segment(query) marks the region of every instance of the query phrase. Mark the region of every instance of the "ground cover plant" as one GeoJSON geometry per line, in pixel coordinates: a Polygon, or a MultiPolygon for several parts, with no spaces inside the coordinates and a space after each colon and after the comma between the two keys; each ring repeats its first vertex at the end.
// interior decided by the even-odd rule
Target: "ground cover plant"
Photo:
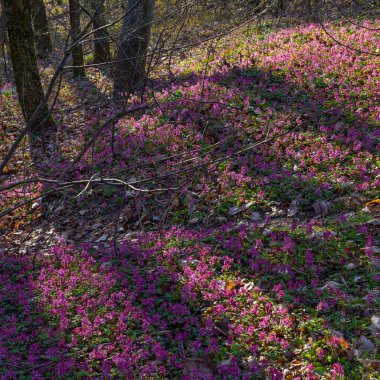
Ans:
{"type": "MultiPolygon", "coordinates": [[[[324,24],[336,41],[316,22],[272,28],[268,20],[259,30],[241,29],[193,49],[172,64],[168,74],[158,65],[151,73],[149,88],[143,96],[133,94],[128,101],[137,111],[119,118],[111,127],[102,129],[93,141],[93,131],[119,111],[109,98],[100,112],[96,102],[101,91],[107,92],[107,73],[92,67],[86,79],[76,81],[63,77],[54,117],[59,121],[51,154],[35,162],[42,141],[28,137],[2,174],[0,195],[2,240],[0,250],[0,378],[9,379],[377,379],[380,372],[379,250],[380,208],[380,34],[374,31],[380,21],[366,18],[359,26],[339,20],[324,24]],[[86,143],[92,146],[76,159],[86,143]]],[[[17,123],[22,119],[13,82],[9,81],[0,88],[0,106],[3,123],[0,148],[5,157],[7,145],[17,137],[17,123]]],[[[47,65],[42,75],[46,83],[54,70],[47,65]]]]}

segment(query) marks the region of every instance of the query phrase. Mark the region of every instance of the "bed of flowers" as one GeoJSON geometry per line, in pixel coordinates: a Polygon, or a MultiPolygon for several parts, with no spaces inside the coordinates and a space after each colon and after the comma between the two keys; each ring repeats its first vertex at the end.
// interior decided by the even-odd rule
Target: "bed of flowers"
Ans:
{"type": "Polygon", "coordinates": [[[349,222],[340,222],[334,232],[311,222],[305,227],[275,228],[270,231],[256,226],[228,224],[220,228],[198,231],[174,228],[164,233],[148,233],[123,243],[116,252],[110,248],[85,246],[79,249],[62,244],[37,260],[3,258],[1,272],[2,323],[1,328],[1,357],[4,378],[88,377],[101,378],[246,378],[336,378],[363,378],[363,372],[372,373],[376,362],[368,360],[367,369],[356,359],[352,344],[367,333],[372,313],[376,310],[376,283],[379,279],[372,265],[370,248],[365,255],[359,255],[360,247],[368,247],[368,226],[354,227],[349,222]],[[355,235],[357,240],[351,242],[347,237],[355,235]],[[357,277],[351,275],[354,268],[357,277]]]}
{"type": "MultiPolygon", "coordinates": [[[[377,23],[368,21],[361,27],[329,24],[329,29],[342,44],[353,45],[356,51],[336,43],[316,25],[283,29],[273,33],[237,33],[208,47],[194,51],[191,57],[178,62],[168,77],[156,77],[154,96],[148,93],[142,102],[150,107],[118,121],[113,130],[105,130],[91,148],[74,167],[71,161],[99,124],[99,115],[82,115],[81,129],[71,126],[63,114],[57,135],[61,152],[47,164],[52,177],[65,180],[107,177],[130,182],[134,187],[151,189],[179,187],[178,191],[149,192],[143,200],[133,201],[140,192],[111,185],[90,187],[66,208],[76,215],[75,207],[90,209],[93,201],[106,214],[112,204],[130,214],[122,228],[133,233],[133,238],[119,238],[116,244],[71,239],[73,244],[63,241],[49,250],[23,257],[11,256],[2,248],[0,263],[0,377],[5,379],[82,378],[115,379],[376,379],[379,373],[379,273],[380,83],[379,34],[370,30],[377,23]],[[143,217],[138,212],[143,203],[143,217]]],[[[0,193],[1,208],[14,207],[23,197],[52,189],[33,184],[0,193]]],[[[16,161],[1,184],[6,185],[37,174],[17,169],[16,161]]],[[[94,71],[93,82],[83,84],[77,94],[104,86],[103,77],[94,71]]],[[[61,98],[62,107],[74,104],[72,85],[65,81],[61,98]]],[[[31,204],[19,208],[6,228],[17,228],[31,204]]],[[[1,90],[4,109],[15,107],[8,86],[1,90]]],[[[39,223],[43,210],[30,223],[39,223]]],[[[135,98],[131,102],[139,106],[141,99],[135,98]]],[[[108,108],[105,117],[115,112],[108,108]]]]}

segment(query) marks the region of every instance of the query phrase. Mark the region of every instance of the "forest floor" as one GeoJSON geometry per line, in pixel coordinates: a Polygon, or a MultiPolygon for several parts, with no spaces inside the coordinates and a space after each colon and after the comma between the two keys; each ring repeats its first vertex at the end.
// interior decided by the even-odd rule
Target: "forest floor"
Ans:
{"type": "MultiPolygon", "coordinates": [[[[103,129],[94,143],[90,139],[106,119],[123,108],[103,96],[109,83],[106,74],[93,69],[82,82],[64,77],[54,116],[58,126],[46,156],[33,147],[43,144],[27,139],[1,178],[0,219],[0,379],[91,378],[172,379],[377,379],[380,372],[379,246],[380,216],[380,37],[371,30],[379,21],[366,21],[363,28],[337,23],[329,25],[329,31],[341,42],[372,55],[339,45],[316,24],[273,30],[239,32],[183,54],[175,61],[170,78],[156,75],[154,97],[149,90],[142,100],[137,96],[128,103],[134,106],[144,105],[144,109],[121,118],[111,129],[103,129]],[[73,160],[87,143],[90,147],[77,163],[73,160]]],[[[12,81],[0,87],[1,126],[0,149],[3,156],[22,124],[12,81]]],[[[54,69],[46,64],[42,75],[47,81],[54,69]]]]}

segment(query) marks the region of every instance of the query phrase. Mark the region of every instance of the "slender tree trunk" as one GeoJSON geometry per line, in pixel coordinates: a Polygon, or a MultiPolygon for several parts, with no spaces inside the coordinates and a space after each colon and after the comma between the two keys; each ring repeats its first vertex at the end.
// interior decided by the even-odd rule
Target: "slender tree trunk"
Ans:
{"type": "MultiPolygon", "coordinates": [[[[69,9],[71,28],[71,36],[73,42],[77,40],[81,32],[80,19],[80,14],[81,10],[77,0],[69,0],[69,9]]],[[[75,48],[72,49],[73,70],[73,74],[74,78],[81,77],[85,76],[83,53],[82,45],[78,44],[75,48]]]]}
{"type": "Polygon", "coordinates": [[[313,0],[307,0],[306,3],[306,8],[307,18],[309,19],[313,19],[314,17],[314,7],[313,0]]]}
{"type": "Polygon", "coordinates": [[[104,0],[92,0],[92,8],[96,15],[93,21],[94,37],[95,40],[94,45],[94,63],[98,63],[107,62],[110,60],[110,50],[108,38],[109,36],[105,27],[100,30],[96,30],[106,25],[104,0]]]}
{"type": "MultiPolygon", "coordinates": [[[[3,65],[2,69],[7,79],[8,77],[9,79],[9,73],[8,64],[11,60],[10,55],[9,44],[7,32],[7,17],[5,11],[5,7],[3,3],[3,0],[0,0],[0,9],[1,7],[0,16],[0,54],[2,57],[3,61],[3,65]]],[[[0,85],[2,85],[1,82],[0,80],[0,85]]]]}
{"type": "Polygon", "coordinates": [[[114,96],[116,97],[124,92],[128,93],[142,87],[145,81],[145,74],[146,56],[149,43],[151,26],[153,19],[153,14],[154,0],[128,0],[127,7],[127,13],[131,9],[133,9],[124,20],[121,32],[118,52],[115,65],[114,82],[114,96]]]}
{"type": "Polygon", "coordinates": [[[281,17],[282,16],[285,14],[285,6],[286,0],[278,0],[278,13],[281,17]]]}
{"type": "MultiPolygon", "coordinates": [[[[39,75],[34,47],[34,36],[31,21],[31,10],[29,0],[3,0],[6,14],[8,20],[7,25],[8,34],[13,71],[20,104],[26,122],[28,122],[36,109],[44,98],[44,94],[39,75]]],[[[48,115],[48,109],[46,103],[42,108],[36,121],[32,127],[33,132],[54,125],[52,118],[48,115]]]]}
{"type": "Polygon", "coordinates": [[[0,45],[8,45],[7,32],[6,28],[7,20],[7,19],[4,7],[3,2],[4,1],[0,0],[0,5],[1,9],[0,16],[0,45]]]}
{"type": "Polygon", "coordinates": [[[48,21],[45,6],[42,0],[31,0],[32,14],[32,18],[37,50],[39,57],[44,57],[48,55],[52,50],[52,45],[50,36],[48,28],[48,21]]]}

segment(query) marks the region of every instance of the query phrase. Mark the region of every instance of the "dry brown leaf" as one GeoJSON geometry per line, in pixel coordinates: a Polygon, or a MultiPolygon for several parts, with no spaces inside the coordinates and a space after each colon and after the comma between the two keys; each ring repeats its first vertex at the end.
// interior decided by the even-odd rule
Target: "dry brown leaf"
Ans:
{"type": "Polygon", "coordinates": [[[371,201],[366,203],[366,206],[380,205],[380,199],[373,199],[375,200],[371,200],[371,201]]]}
{"type": "Polygon", "coordinates": [[[302,365],[302,361],[298,359],[296,359],[292,361],[291,364],[291,368],[296,368],[301,366],[302,365]]]}
{"type": "Polygon", "coordinates": [[[341,348],[344,350],[348,350],[349,349],[349,345],[347,341],[346,341],[342,336],[339,340],[341,348]]]}
{"type": "Polygon", "coordinates": [[[226,284],[227,291],[228,290],[230,291],[236,288],[237,287],[237,283],[231,280],[228,280],[226,284]]]}
{"type": "Polygon", "coordinates": [[[24,221],[22,220],[18,220],[20,221],[15,222],[14,227],[14,229],[19,229],[20,226],[24,224],[24,221]]]}
{"type": "Polygon", "coordinates": [[[3,174],[13,174],[17,173],[17,170],[14,168],[9,168],[8,166],[4,166],[6,167],[3,170],[3,174]]]}
{"type": "Polygon", "coordinates": [[[292,314],[289,318],[290,322],[292,326],[296,326],[297,322],[296,317],[293,315],[292,314]]]}
{"type": "Polygon", "coordinates": [[[376,216],[380,216],[380,199],[375,199],[365,204],[365,208],[363,208],[363,212],[376,216]]]}

